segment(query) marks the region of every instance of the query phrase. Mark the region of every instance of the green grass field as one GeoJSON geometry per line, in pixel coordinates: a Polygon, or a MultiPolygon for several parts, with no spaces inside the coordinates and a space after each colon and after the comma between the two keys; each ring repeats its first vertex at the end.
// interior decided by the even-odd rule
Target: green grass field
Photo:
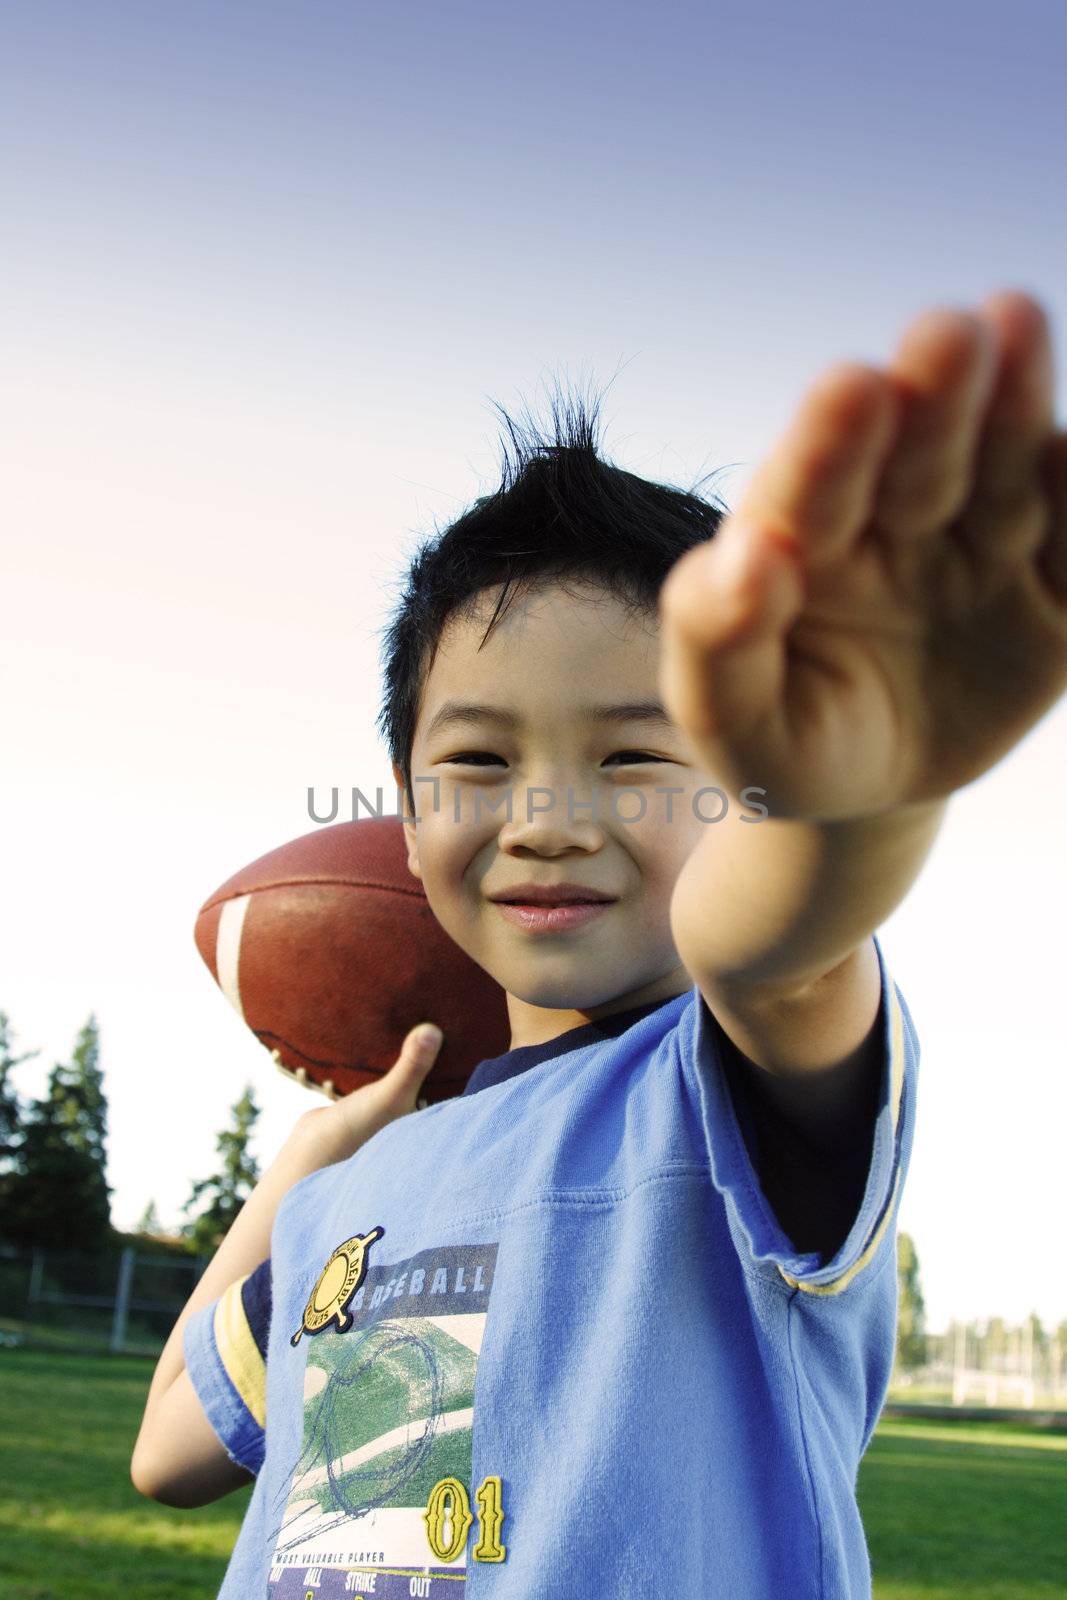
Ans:
{"type": "Polygon", "coordinates": [[[1009,1424],[885,1418],[881,1423],[860,1468],[859,1500],[870,1549],[876,1600],[1044,1600],[1067,1596],[1067,1435],[1009,1424]]]}
{"type": "MultiPolygon", "coordinates": [[[[151,1361],[83,1356],[31,1350],[0,1350],[0,1402],[5,1448],[0,1454],[0,1594],[7,1600],[173,1600],[214,1600],[250,1493],[247,1489],[199,1511],[171,1510],[140,1498],[129,1481],[129,1458],[152,1368],[151,1361]]],[[[859,1493],[874,1566],[876,1600],[1046,1600],[1067,1596],[1067,1436],[1002,1424],[926,1422],[911,1419],[883,1421],[862,1465],[859,1493]]]]}
{"type": "Polygon", "coordinates": [[[251,1490],[246,1488],[215,1504],[192,1511],[172,1510],[140,1497],[129,1479],[129,1461],[154,1363],[145,1359],[80,1356],[33,1350],[0,1350],[0,1411],[6,1448],[0,1454],[0,1594],[7,1600],[106,1600],[214,1600],[251,1490]]]}

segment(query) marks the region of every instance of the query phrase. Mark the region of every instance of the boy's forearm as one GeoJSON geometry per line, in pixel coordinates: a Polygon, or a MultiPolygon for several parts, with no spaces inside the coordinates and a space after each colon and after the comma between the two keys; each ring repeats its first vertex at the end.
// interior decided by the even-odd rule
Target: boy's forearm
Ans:
{"type": "Polygon", "coordinates": [[[194,1312],[216,1299],[229,1285],[256,1269],[269,1255],[273,1222],[282,1197],[299,1179],[331,1163],[335,1157],[301,1122],[296,1125],[272,1164],[264,1172],[199,1281],[172,1329],[153,1375],[145,1409],[146,1418],[158,1396],[163,1395],[184,1368],[183,1337],[185,1325],[194,1312]]]}
{"type": "Polygon", "coordinates": [[[771,817],[747,824],[729,812],[723,822],[709,827],[680,873],[671,902],[671,926],[678,951],[696,981],[707,977],[727,986],[803,987],[836,967],[881,925],[903,898],[920,871],[946,812],[944,800],[841,822],[819,823],[771,817]]]}
{"type": "Polygon", "coordinates": [[[175,1323],[154,1373],[131,1462],[133,1485],[149,1497],[171,1505],[202,1505],[237,1487],[243,1478],[202,1407],[197,1391],[185,1369],[183,1341],[188,1319],[269,1258],[274,1221],[283,1196],[302,1178],[350,1158],[389,1123],[416,1110],[417,1098],[442,1042],[441,1029],[415,1025],[406,1036],[392,1070],[351,1094],[302,1114],[274,1161],[259,1180],[175,1323]]]}
{"type": "Polygon", "coordinates": [[[414,1110],[415,1099],[441,1045],[441,1030],[434,1027],[435,1039],[425,1039],[426,1024],[418,1024],[407,1033],[394,1067],[379,1080],[335,1102],[302,1114],[278,1155],[256,1185],[179,1316],[157,1364],[145,1408],[145,1422],[155,1403],[184,1369],[183,1331],[193,1313],[218,1298],[228,1286],[257,1268],[268,1256],[274,1219],[283,1195],[302,1177],[348,1158],[394,1118],[414,1110]]]}

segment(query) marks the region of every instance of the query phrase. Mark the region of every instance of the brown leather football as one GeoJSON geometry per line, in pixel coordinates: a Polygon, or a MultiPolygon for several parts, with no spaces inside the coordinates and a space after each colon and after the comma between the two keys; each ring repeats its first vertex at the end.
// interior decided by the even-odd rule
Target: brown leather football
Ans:
{"type": "Polygon", "coordinates": [[[400,818],[372,817],[316,829],[264,855],[235,874],[205,901],[195,925],[196,945],[218,985],[284,1072],[336,1098],[380,1078],[395,1062],[406,1034],[420,1021],[436,1022],[445,1033],[441,1049],[421,1089],[420,1105],[459,1095],[477,1064],[508,1050],[510,1034],[504,990],[463,952],[436,920],[418,880],[408,871],[406,843],[400,818]]]}

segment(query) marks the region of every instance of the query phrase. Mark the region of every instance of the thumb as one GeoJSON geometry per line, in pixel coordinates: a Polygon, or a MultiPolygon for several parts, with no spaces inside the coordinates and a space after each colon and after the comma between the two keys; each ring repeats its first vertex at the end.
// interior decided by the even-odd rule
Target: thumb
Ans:
{"type": "Polygon", "coordinates": [[[439,1026],[430,1022],[423,1022],[412,1029],[405,1038],[397,1065],[405,1061],[423,1073],[428,1071],[436,1057],[443,1039],[443,1033],[439,1026]]]}
{"type": "MultiPolygon", "coordinates": [[[[699,747],[713,747],[716,741],[743,738],[781,703],[787,663],[785,638],[803,607],[805,589],[797,561],[762,525],[744,525],[736,514],[728,518],[712,539],[686,552],[670,574],[661,594],[661,614],[664,624],[660,686],[670,712],[699,747]]],[[[731,769],[710,759],[707,764],[727,776],[731,769]]]]}
{"type": "Polygon", "coordinates": [[[416,1109],[415,1101],[424,1080],[437,1058],[443,1039],[442,1029],[431,1023],[421,1023],[407,1033],[395,1063],[382,1081],[384,1085],[403,1102],[405,1111],[416,1109]]]}

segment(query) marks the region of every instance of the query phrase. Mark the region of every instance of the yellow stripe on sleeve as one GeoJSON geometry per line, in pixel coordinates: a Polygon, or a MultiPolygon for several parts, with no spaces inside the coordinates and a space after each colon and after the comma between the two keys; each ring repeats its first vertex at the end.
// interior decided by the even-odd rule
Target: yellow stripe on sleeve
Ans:
{"type": "Polygon", "coordinates": [[[229,1286],[218,1299],[213,1319],[214,1336],[219,1356],[230,1380],[259,1426],[265,1428],[266,1414],[266,1372],[264,1360],[255,1342],[244,1308],[241,1296],[242,1285],[246,1280],[242,1278],[229,1286]]]}
{"type": "MultiPolygon", "coordinates": [[[[838,1278],[823,1284],[812,1284],[798,1279],[785,1272],[779,1264],[778,1271],[790,1286],[812,1295],[833,1295],[841,1292],[873,1258],[895,1214],[902,1175],[898,1168],[891,1197],[879,1224],[859,1258],[838,1278]]],[[[903,1018],[895,985],[887,971],[887,977],[890,1013],[890,1103],[892,1140],[895,1147],[904,1083],[904,1041],[903,1018]]]]}

